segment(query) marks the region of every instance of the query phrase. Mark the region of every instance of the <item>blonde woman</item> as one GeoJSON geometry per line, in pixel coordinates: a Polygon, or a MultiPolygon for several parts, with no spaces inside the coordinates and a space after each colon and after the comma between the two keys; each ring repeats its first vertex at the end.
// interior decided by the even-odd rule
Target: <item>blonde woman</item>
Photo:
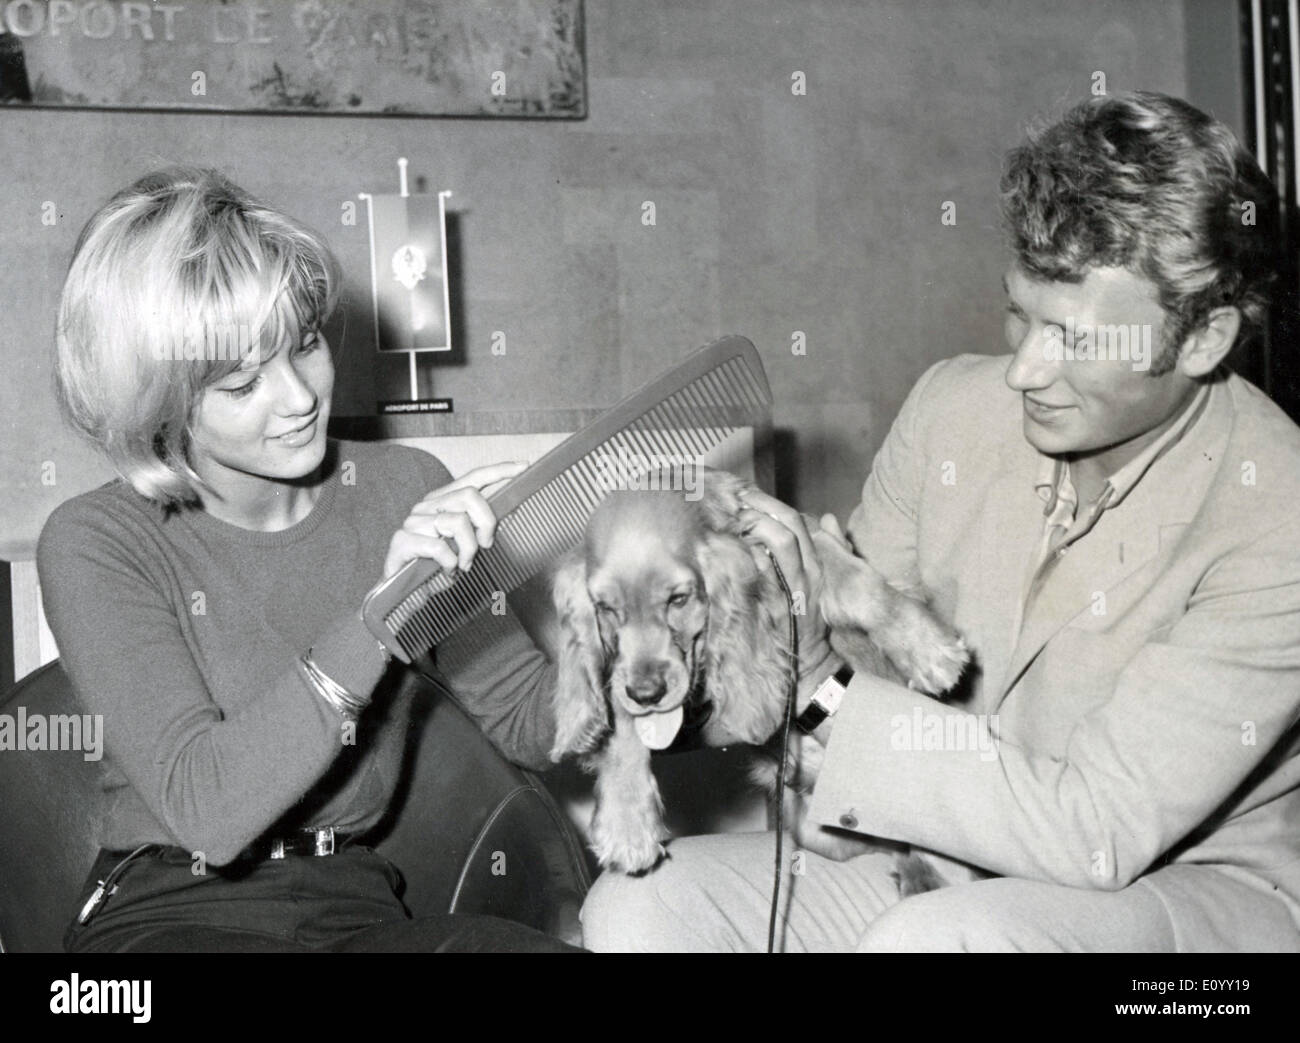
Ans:
{"type": "MultiPolygon", "coordinates": [[[[384,812],[396,784],[407,714],[382,683],[387,657],[357,615],[365,591],[410,559],[425,555],[447,568],[471,569],[476,549],[490,544],[496,522],[481,490],[519,472],[520,464],[482,468],[455,481],[435,458],[413,449],[331,441],[326,436],[334,371],[322,328],[338,298],[338,267],[321,238],[211,171],[180,169],[151,174],[113,197],[82,230],[64,287],[57,324],[57,388],[67,417],[113,462],[121,478],[59,506],[43,529],[37,558],[49,621],[85,711],[104,715],[103,784],[109,798],[101,849],[64,942],[70,951],[465,949],[561,950],[570,948],[525,927],[480,916],[411,920],[395,893],[396,871],[359,842],[384,812]],[[316,836],[334,836],[335,854],[315,856],[316,836]]],[[[542,766],[552,741],[552,669],[511,618],[492,618],[438,648],[439,669],[501,751],[520,763],[542,766]]]]}

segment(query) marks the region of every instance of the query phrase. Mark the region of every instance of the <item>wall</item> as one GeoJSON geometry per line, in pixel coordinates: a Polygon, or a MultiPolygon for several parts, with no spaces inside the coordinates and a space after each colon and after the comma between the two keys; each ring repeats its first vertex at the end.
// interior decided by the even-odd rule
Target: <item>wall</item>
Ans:
{"type": "Polygon", "coordinates": [[[451,188],[459,245],[464,356],[433,373],[433,392],[454,397],[458,414],[488,430],[501,410],[533,425],[536,411],[598,409],[720,332],[741,332],[759,345],[776,395],[775,420],[784,433],[779,488],[804,509],[848,512],[877,445],[911,383],[930,362],[960,351],[1000,351],[1002,249],[995,204],[1000,156],[1030,116],[1055,113],[1087,92],[1093,71],[1103,71],[1110,91],[1139,86],[1180,93],[1186,85],[1183,5],[1165,0],[852,2],[848,0],[587,0],[589,119],[579,123],[0,110],[0,302],[1,552],[29,546],[54,504],[106,478],[104,466],[60,425],[49,389],[51,327],[61,274],[77,231],[101,199],[148,168],[174,161],[210,164],[326,232],[340,254],[351,289],[338,411],[365,412],[374,396],[365,227],[340,224],[341,205],[361,191],[392,191],[398,154],[431,191],[451,188]],[[39,222],[43,201],[55,201],[61,221],[51,229],[39,222]],[[508,335],[504,357],[488,350],[495,329],[508,335]],[[943,201],[956,203],[956,226],[940,224],[943,201]],[[806,333],[807,355],[790,353],[795,330],[806,333]],[[794,71],[806,73],[807,96],[790,91],[794,71]],[[656,203],[656,226],[639,221],[646,200],[656,203]]]}
{"type": "Polygon", "coordinates": [[[1185,96],[1189,101],[1223,121],[1245,142],[1254,129],[1247,126],[1243,85],[1239,5],[1231,0],[1184,0],[1184,19],[1186,78],[1185,96]]]}

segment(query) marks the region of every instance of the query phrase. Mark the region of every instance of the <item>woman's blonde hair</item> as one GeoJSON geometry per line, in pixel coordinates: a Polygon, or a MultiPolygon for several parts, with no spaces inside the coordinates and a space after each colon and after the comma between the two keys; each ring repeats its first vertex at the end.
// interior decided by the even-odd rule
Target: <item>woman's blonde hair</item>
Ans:
{"type": "Polygon", "coordinates": [[[56,331],[56,383],[59,402],[72,424],[106,453],[119,473],[141,494],[168,507],[195,501],[203,484],[188,460],[191,420],[204,389],[243,366],[254,365],[326,321],[338,301],[340,277],[337,262],[321,237],[285,215],[261,203],[215,170],[172,168],[149,174],[116,195],[91,218],[78,238],[61,296],[56,331]]]}

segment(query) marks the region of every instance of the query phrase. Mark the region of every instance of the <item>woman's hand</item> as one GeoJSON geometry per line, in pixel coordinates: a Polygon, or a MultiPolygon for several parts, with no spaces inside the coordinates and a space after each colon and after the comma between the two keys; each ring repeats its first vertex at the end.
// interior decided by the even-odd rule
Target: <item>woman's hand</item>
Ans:
{"type": "Polygon", "coordinates": [[[491,547],[497,520],[485,497],[528,467],[527,462],[505,462],[475,468],[449,484],[430,493],[416,505],[391,539],[384,566],[384,578],[388,578],[410,561],[419,558],[431,558],[446,572],[466,571],[470,568],[478,549],[491,547]]]}

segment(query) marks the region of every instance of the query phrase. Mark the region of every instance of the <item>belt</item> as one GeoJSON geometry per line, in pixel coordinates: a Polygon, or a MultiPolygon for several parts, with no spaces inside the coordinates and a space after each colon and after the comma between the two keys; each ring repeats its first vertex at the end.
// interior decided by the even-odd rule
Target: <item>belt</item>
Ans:
{"type": "Polygon", "coordinates": [[[241,857],[260,861],[267,859],[281,860],[290,855],[313,856],[328,856],[343,848],[351,839],[350,835],[337,831],[333,826],[319,829],[304,829],[283,837],[263,838],[253,843],[241,853],[241,857]]]}

